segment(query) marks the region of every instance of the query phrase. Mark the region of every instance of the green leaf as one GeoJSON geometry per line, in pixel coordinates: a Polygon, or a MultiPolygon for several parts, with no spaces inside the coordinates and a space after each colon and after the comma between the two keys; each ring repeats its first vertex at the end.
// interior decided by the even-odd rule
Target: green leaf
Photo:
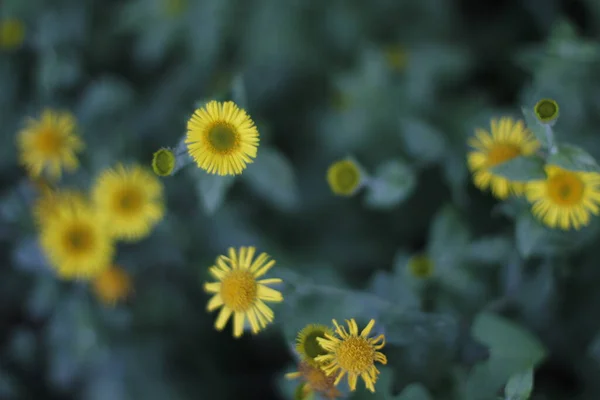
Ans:
{"type": "Polygon", "coordinates": [[[222,205],[225,199],[227,193],[235,181],[235,177],[227,175],[228,176],[222,176],[209,174],[198,168],[188,168],[189,173],[196,181],[196,191],[201,201],[203,208],[207,215],[213,215],[222,205]]]}
{"type": "Polygon", "coordinates": [[[240,108],[247,109],[248,105],[246,88],[242,74],[237,74],[234,78],[231,84],[231,98],[240,108]]]}
{"type": "Polygon", "coordinates": [[[486,237],[475,241],[470,244],[468,257],[470,261],[472,261],[489,264],[493,264],[504,263],[510,255],[514,247],[512,240],[504,236],[495,236],[491,237],[486,237]]]}
{"type": "Polygon", "coordinates": [[[522,106],[521,110],[527,127],[541,144],[545,148],[549,146],[548,139],[546,133],[546,128],[539,122],[534,113],[533,110],[522,106]]]}
{"type": "Polygon", "coordinates": [[[544,169],[544,161],[541,157],[533,156],[525,157],[524,155],[507,161],[492,168],[491,171],[496,174],[504,177],[512,181],[526,182],[536,180],[544,180],[546,176],[544,169]]]}
{"type": "Polygon", "coordinates": [[[527,400],[530,398],[533,388],[533,370],[530,368],[525,371],[515,374],[510,378],[505,388],[505,396],[506,400],[527,400]]]}
{"type": "Polygon", "coordinates": [[[427,248],[430,255],[434,260],[439,260],[443,259],[453,264],[461,259],[465,252],[470,241],[470,234],[466,225],[458,212],[453,206],[447,205],[442,208],[435,216],[430,229],[427,248]]]}
{"type": "Polygon", "coordinates": [[[447,152],[446,146],[447,144],[444,135],[434,127],[420,120],[410,118],[401,121],[402,139],[407,152],[410,154],[417,164],[425,164],[437,162],[443,158],[447,152]]]}
{"type": "Polygon", "coordinates": [[[546,350],[539,340],[531,333],[516,323],[491,313],[483,312],[477,316],[472,327],[472,334],[475,339],[488,346],[490,355],[488,360],[475,366],[469,375],[465,388],[466,392],[463,397],[469,399],[479,399],[492,397],[508,380],[512,376],[529,368],[534,368],[543,361],[547,354],[546,350]]]}
{"type": "Polygon", "coordinates": [[[242,178],[256,195],[273,206],[283,211],[290,211],[296,208],[299,204],[299,191],[297,185],[296,179],[292,165],[286,156],[275,148],[269,147],[259,148],[257,157],[253,164],[250,164],[242,176],[242,178]]]}
{"type": "Polygon", "coordinates": [[[411,384],[404,389],[400,395],[400,396],[396,397],[397,400],[433,400],[429,393],[425,388],[425,387],[420,384],[411,384]]]}
{"type": "Polygon", "coordinates": [[[406,164],[400,161],[393,160],[380,165],[371,181],[367,186],[367,192],[365,202],[367,207],[375,209],[389,209],[398,205],[412,193],[416,185],[416,177],[413,170],[406,164]]]}
{"type": "Polygon", "coordinates": [[[380,321],[385,327],[386,341],[391,344],[410,347],[417,347],[426,346],[434,342],[446,344],[449,350],[454,344],[458,337],[458,325],[456,320],[452,317],[448,315],[426,313],[414,310],[409,310],[403,311],[391,306],[381,314],[380,321]]]}
{"type": "Polygon", "coordinates": [[[551,165],[555,165],[567,170],[575,171],[594,172],[600,172],[600,168],[594,158],[588,153],[582,149],[580,147],[568,144],[562,144],[558,146],[558,152],[550,155],[547,160],[547,163],[551,165]]]}

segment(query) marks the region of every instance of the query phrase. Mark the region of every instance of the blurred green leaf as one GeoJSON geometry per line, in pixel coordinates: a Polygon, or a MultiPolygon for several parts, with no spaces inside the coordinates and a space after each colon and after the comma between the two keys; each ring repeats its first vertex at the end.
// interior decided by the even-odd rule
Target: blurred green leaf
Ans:
{"type": "Polygon", "coordinates": [[[416,185],[416,177],[414,171],[406,164],[400,161],[392,160],[385,163],[379,166],[376,172],[367,185],[367,193],[365,199],[365,203],[368,207],[376,209],[389,209],[398,205],[411,195],[416,185]]]}
{"type": "Polygon", "coordinates": [[[232,99],[239,107],[245,109],[247,112],[248,104],[245,82],[244,84],[243,74],[237,74],[233,79],[231,86],[231,95],[232,99]]]}
{"type": "Polygon", "coordinates": [[[505,400],[527,400],[530,398],[533,388],[533,371],[530,367],[529,369],[511,376],[505,388],[505,400]]]}
{"type": "Polygon", "coordinates": [[[539,122],[532,109],[523,107],[521,109],[527,127],[533,134],[543,147],[547,148],[549,144],[548,142],[548,138],[546,134],[546,128],[539,122]]]}
{"type": "Polygon", "coordinates": [[[438,264],[440,260],[449,260],[453,263],[460,260],[465,253],[470,241],[470,232],[459,213],[453,206],[447,205],[437,212],[434,218],[430,229],[427,247],[430,255],[438,264]]]}
{"type": "Polygon", "coordinates": [[[242,178],[256,195],[273,206],[283,211],[289,211],[295,209],[299,204],[299,193],[295,175],[292,164],[284,154],[272,147],[266,146],[259,148],[257,157],[253,164],[250,164],[247,169],[243,174],[242,178]]]}
{"type": "Polygon", "coordinates": [[[557,153],[548,156],[547,163],[551,165],[555,165],[567,170],[575,171],[594,172],[600,172],[600,168],[594,158],[588,153],[582,149],[580,147],[568,144],[559,144],[557,153]]]}
{"type": "Polygon", "coordinates": [[[496,174],[504,177],[510,180],[524,182],[536,180],[544,180],[546,176],[544,169],[544,161],[541,157],[535,156],[520,156],[493,167],[491,171],[496,174]]]}
{"type": "Polygon", "coordinates": [[[121,79],[109,76],[105,76],[90,84],[87,88],[81,102],[78,107],[78,115],[83,124],[90,124],[99,119],[112,118],[123,113],[133,101],[134,97],[134,92],[130,84],[121,79]]]}
{"type": "Polygon", "coordinates": [[[425,387],[419,384],[411,384],[403,390],[401,394],[395,399],[400,400],[430,400],[434,399],[429,395],[429,393],[425,387]]]}
{"type": "Polygon", "coordinates": [[[405,147],[408,153],[415,161],[417,165],[427,164],[437,162],[446,154],[446,141],[444,135],[434,127],[421,120],[411,118],[407,118],[400,121],[402,138],[405,147]]]}
{"type": "Polygon", "coordinates": [[[213,215],[222,205],[230,188],[236,180],[234,176],[222,176],[210,174],[194,166],[186,170],[195,181],[196,192],[202,203],[202,207],[207,215],[213,215]]]}
{"type": "Polygon", "coordinates": [[[494,314],[483,312],[476,317],[472,327],[472,334],[474,338],[489,347],[490,357],[487,361],[475,366],[469,375],[466,386],[465,398],[473,400],[487,398],[494,395],[508,381],[511,376],[527,369],[536,367],[546,356],[546,350],[540,341],[531,333],[515,323],[494,314]]]}
{"type": "Polygon", "coordinates": [[[491,264],[502,264],[507,260],[514,248],[514,245],[512,240],[505,236],[494,236],[490,237],[485,237],[472,242],[469,246],[468,255],[468,259],[472,261],[491,264]]]}

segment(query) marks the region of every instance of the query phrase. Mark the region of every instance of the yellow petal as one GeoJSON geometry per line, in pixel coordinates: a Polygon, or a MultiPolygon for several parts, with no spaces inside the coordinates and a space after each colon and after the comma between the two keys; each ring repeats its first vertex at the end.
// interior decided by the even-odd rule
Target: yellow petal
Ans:
{"type": "Polygon", "coordinates": [[[361,335],[364,338],[366,338],[370,333],[373,327],[374,327],[375,321],[374,319],[371,319],[365,328],[362,330],[361,335]]]}
{"type": "Polygon", "coordinates": [[[279,302],[283,301],[283,297],[281,293],[280,292],[276,290],[263,285],[258,284],[258,290],[257,294],[258,298],[265,301],[274,302],[279,302]]]}
{"type": "Polygon", "coordinates": [[[231,315],[233,311],[229,308],[229,307],[226,306],[222,307],[220,312],[215,323],[215,326],[217,330],[222,330],[226,324],[231,315]]]}
{"type": "Polygon", "coordinates": [[[234,317],[234,337],[238,338],[242,336],[243,332],[244,324],[244,313],[242,312],[235,312],[234,317]]]}
{"type": "Polygon", "coordinates": [[[216,294],[216,295],[212,297],[208,303],[207,307],[207,311],[211,312],[212,311],[223,305],[223,301],[220,295],[221,294],[216,294]]]}

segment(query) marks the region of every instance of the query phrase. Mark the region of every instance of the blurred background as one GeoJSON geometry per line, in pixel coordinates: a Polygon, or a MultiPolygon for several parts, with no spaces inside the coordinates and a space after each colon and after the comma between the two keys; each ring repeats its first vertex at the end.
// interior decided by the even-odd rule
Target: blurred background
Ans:
{"type": "Polygon", "coordinates": [[[169,400],[184,399],[292,399],[296,383],[283,378],[298,362],[291,348],[297,331],[307,324],[356,317],[362,324],[374,317],[389,343],[384,350],[389,360],[373,395],[364,391],[361,383],[351,399],[494,399],[504,395],[504,384],[528,360],[535,363],[533,399],[600,399],[600,317],[600,278],[597,222],[580,232],[556,233],[540,228],[520,202],[501,202],[473,188],[465,162],[466,142],[476,127],[489,128],[490,117],[519,116],[521,106],[530,107],[544,95],[560,102],[559,137],[600,157],[600,46],[600,3],[596,0],[503,0],[499,1],[395,0],[123,0],[2,0],[0,12],[0,399],[169,400]],[[148,239],[119,247],[115,262],[131,273],[134,290],[129,299],[113,308],[98,302],[86,284],[60,281],[49,268],[39,248],[30,209],[37,192],[18,163],[14,137],[27,117],[37,117],[45,107],[69,110],[77,116],[78,129],[87,146],[78,172],[64,177],[64,185],[87,189],[99,171],[120,161],[150,165],[153,152],[164,146],[178,146],[193,110],[212,100],[232,100],[248,111],[260,130],[261,142],[256,161],[237,179],[208,176],[193,164],[164,179],[169,213],[148,239]],[[283,278],[284,303],[275,306],[275,323],[259,335],[233,339],[230,326],[218,333],[213,327],[216,316],[205,311],[209,296],[201,290],[209,265],[230,246],[253,245],[278,260],[270,275],[283,278]],[[332,195],[324,176],[330,164],[351,155],[369,174],[388,178],[388,192],[364,192],[349,198],[332,195]],[[414,254],[427,254],[434,266],[433,277],[425,280],[405,268],[414,254]]]}

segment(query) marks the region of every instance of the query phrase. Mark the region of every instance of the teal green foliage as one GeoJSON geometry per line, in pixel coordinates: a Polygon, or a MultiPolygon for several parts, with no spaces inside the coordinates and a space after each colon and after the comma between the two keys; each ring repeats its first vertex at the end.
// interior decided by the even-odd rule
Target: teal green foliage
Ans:
{"type": "Polygon", "coordinates": [[[525,197],[499,201],[473,187],[465,159],[475,128],[489,129],[490,119],[511,116],[523,121],[542,146],[533,155],[518,157],[494,167],[492,173],[522,182],[544,179],[547,164],[573,171],[600,172],[599,117],[600,3],[584,0],[585,24],[560,13],[566,2],[508,4],[499,11],[443,0],[354,2],[350,1],[188,0],[177,13],[172,0],[80,1],[3,0],[0,16],[22,18],[28,30],[22,48],[9,52],[0,49],[0,233],[0,399],[78,398],[83,400],[292,399],[299,382],[284,380],[283,373],[296,370],[298,357],[293,348],[296,335],[307,324],[357,319],[360,329],[375,318],[374,336],[385,334],[387,365],[376,365],[381,372],[373,395],[359,378],[356,392],[350,394],[345,377],[337,388],[350,400],[551,400],[600,398],[600,357],[598,217],[580,231],[553,231],[534,218],[525,197]],[[165,146],[177,153],[177,172],[164,180],[167,214],[150,236],[138,243],[120,245],[114,261],[130,273],[135,288],[129,299],[113,308],[101,305],[86,282],[60,282],[40,249],[30,210],[38,194],[18,163],[15,134],[46,106],[73,112],[86,147],[79,170],[62,178],[61,186],[88,190],[96,174],[118,162],[150,164],[153,152],[165,146]],[[214,280],[206,271],[229,246],[255,246],[278,262],[266,277],[282,278],[283,304],[272,304],[275,322],[255,337],[247,330],[241,340],[232,339],[230,323],[219,333],[213,328],[217,313],[207,313],[203,282],[214,280]],[[200,170],[186,152],[187,119],[210,100],[233,101],[251,116],[261,135],[256,159],[238,176],[216,176],[200,170]],[[351,154],[364,171],[361,190],[351,197],[333,196],[326,182],[327,166],[351,154]],[[552,98],[560,104],[560,117],[551,128],[537,121],[532,108],[540,98],[552,98]],[[428,256],[434,267],[429,279],[412,276],[407,265],[415,255],[428,256]],[[406,55],[406,66],[398,69],[388,63],[384,50],[397,45],[406,55]]]}

